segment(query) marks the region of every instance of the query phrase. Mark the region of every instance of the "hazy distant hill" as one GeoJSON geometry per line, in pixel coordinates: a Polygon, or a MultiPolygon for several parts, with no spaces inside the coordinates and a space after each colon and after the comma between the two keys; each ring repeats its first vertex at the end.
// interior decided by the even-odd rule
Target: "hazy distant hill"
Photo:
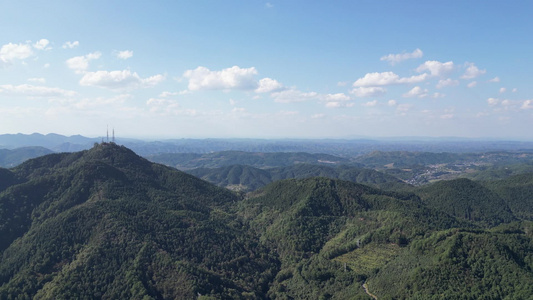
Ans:
{"type": "Polygon", "coordinates": [[[379,151],[375,151],[358,157],[355,160],[360,163],[370,167],[380,167],[382,168],[387,165],[398,168],[420,165],[436,164],[443,163],[449,163],[457,161],[460,159],[464,159],[464,155],[453,153],[441,153],[419,152],[395,151],[385,152],[379,151]]]}
{"type": "MultiPolygon", "coordinates": [[[[181,138],[183,139],[145,140],[120,137],[120,129],[116,129],[116,142],[133,150],[138,154],[144,156],[166,153],[206,153],[226,151],[263,152],[296,152],[323,153],[345,157],[354,157],[376,151],[446,152],[456,153],[500,151],[533,151],[533,142],[523,141],[490,141],[455,138],[440,139],[436,138],[421,138],[409,137],[393,139],[373,139],[365,138],[343,139],[254,139],[219,139],[215,138],[199,139],[181,138]]],[[[92,147],[93,143],[103,141],[105,136],[104,130],[100,137],[91,138],[75,135],[69,137],[57,134],[0,134],[0,148],[16,148],[30,146],[41,146],[57,152],[68,152],[84,150],[92,147]]]]}
{"type": "Polygon", "coordinates": [[[520,164],[533,161],[533,151],[524,150],[513,152],[493,152],[463,153],[439,152],[440,153],[431,152],[423,152],[391,151],[387,152],[379,151],[375,151],[357,157],[353,160],[367,167],[384,168],[407,168],[419,166],[423,166],[441,164],[455,164],[472,163],[496,165],[503,165],[520,164]]]}
{"type": "Polygon", "coordinates": [[[50,133],[45,135],[37,133],[27,135],[18,133],[20,134],[4,134],[0,135],[0,147],[5,148],[15,148],[33,146],[38,146],[63,152],[66,151],[77,151],[89,148],[91,147],[93,143],[101,141],[97,138],[89,138],[78,135],[71,136],[69,137],[57,134],[50,133]],[[72,145],[76,145],[74,150],[72,145]],[[83,146],[83,149],[78,149],[83,146]]]}
{"type": "Polygon", "coordinates": [[[407,189],[411,186],[392,176],[373,170],[347,166],[332,167],[323,165],[301,164],[296,164],[291,166],[263,169],[255,168],[250,166],[234,165],[217,168],[202,168],[187,170],[188,173],[208,181],[219,186],[237,190],[252,191],[278,180],[297,178],[300,179],[314,177],[325,177],[333,179],[341,179],[358,183],[366,184],[371,186],[390,190],[392,189],[396,190],[407,189]]]}
{"type": "Polygon", "coordinates": [[[47,154],[54,153],[50,150],[42,147],[24,147],[22,148],[18,148],[10,150],[8,149],[0,149],[0,167],[5,167],[7,168],[15,166],[31,158],[42,156],[47,154]]]}
{"type": "Polygon", "coordinates": [[[256,152],[230,151],[217,152],[204,154],[182,153],[170,153],[147,156],[149,160],[181,169],[206,168],[215,168],[233,165],[246,165],[259,168],[263,168],[287,166],[304,163],[311,164],[336,165],[341,164],[349,164],[351,160],[327,154],[319,154],[299,152],[276,152],[272,153],[256,152]]]}

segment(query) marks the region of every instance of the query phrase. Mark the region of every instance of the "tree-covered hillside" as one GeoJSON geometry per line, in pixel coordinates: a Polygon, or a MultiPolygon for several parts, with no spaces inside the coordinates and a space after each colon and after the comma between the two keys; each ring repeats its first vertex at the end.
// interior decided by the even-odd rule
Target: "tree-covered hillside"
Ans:
{"type": "Polygon", "coordinates": [[[239,200],[230,192],[173,169],[148,162],[127,149],[113,144],[101,144],[88,151],[73,154],[51,155],[29,161],[12,171],[24,182],[12,186],[0,194],[0,229],[2,257],[0,263],[0,299],[27,298],[51,299],[66,298],[149,299],[190,299],[200,294],[231,298],[262,297],[277,269],[277,261],[258,242],[257,238],[247,231],[241,220],[228,213],[228,205],[239,200]]]}
{"type": "Polygon", "coordinates": [[[46,148],[40,147],[21,147],[23,148],[9,149],[0,149],[0,167],[12,167],[18,165],[27,160],[33,158],[41,156],[54,152],[46,148]]]}
{"type": "Polygon", "coordinates": [[[234,165],[245,165],[260,168],[264,168],[288,166],[304,163],[311,164],[319,164],[330,165],[347,164],[351,163],[349,159],[339,157],[327,154],[317,154],[301,152],[255,152],[233,151],[223,151],[205,154],[187,153],[169,153],[146,156],[151,161],[159,163],[185,170],[196,168],[216,168],[234,165]]]}
{"type": "Polygon", "coordinates": [[[299,179],[314,177],[325,177],[335,179],[340,179],[358,183],[366,184],[371,186],[389,190],[402,190],[409,189],[411,186],[393,176],[370,169],[365,169],[343,165],[336,167],[322,165],[306,164],[296,164],[290,166],[273,168],[261,169],[243,165],[234,165],[212,169],[208,168],[202,168],[187,170],[186,172],[220,186],[235,190],[248,191],[253,191],[275,181],[294,178],[299,179]]]}
{"type": "Polygon", "coordinates": [[[378,172],[354,168],[304,165],[276,168],[275,172],[243,166],[231,166],[210,174],[211,178],[233,184],[245,182],[263,187],[247,194],[233,192],[172,168],[149,162],[126,148],[112,143],[101,143],[86,151],[46,155],[26,162],[12,169],[0,169],[0,299],[372,299],[371,295],[384,299],[528,299],[533,293],[533,276],[532,173],[494,181],[477,182],[465,179],[440,182],[420,188],[390,190],[380,189],[378,184],[389,184],[389,178],[378,172]],[[350,181],[313,176],[336,176],[350,181]],[[364,180],[374,186],[350,182],[364,180]]]}
{"type": "Polygon", "coordinates": [[[426,204],[456,217],[484,224],[488,226],[493,226],[505,222],[507,223],[516,220],[512,212],[505,200],[497,194],[481,184],[477,182],[466,179],[457,179],[448,181],[440,181],[430,185],[419,188],[417,192],[426,204]]]}

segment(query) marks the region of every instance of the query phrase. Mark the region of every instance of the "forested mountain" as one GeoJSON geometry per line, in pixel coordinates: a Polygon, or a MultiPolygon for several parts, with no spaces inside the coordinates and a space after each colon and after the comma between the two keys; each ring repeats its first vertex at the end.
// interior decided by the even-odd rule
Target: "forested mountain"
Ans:
{"type": "Polygon", "coordinates": [[[467,179],[458,179],[447,181],[440,181],[430,185],[418,189],[417,193],[427,205],[438,209],[456,217],[484,224],[490,227],[502,223],[507,223],[515,220],[510,208],[504,200],[499,195],[477,182],[467,179]]]}
{"type": "Polygon", "coordinates": [[[212,169],[208,168],[202,168],[187,170],[186,172],[220,186],[235,190],[252,191],[278,180],[289,179],[295,178],[300,179],[312,177],[325,177],[335,179],[340,179],[368,185],[389,190],[401,190],[410,188],[411,186],[392,176],[374,170],[355,167],[345,166],[332,167],[323,165],[300,164],[290,166],[273,168],[261,169],[243,165],[234,165],[212,169]]]}
{"type": "Polygon", "coordinates": [[[127,149],[111,144],[101,144],[88,151],[69,154],[54,154],[31,160],[12,171],[23,183],[13,185],[0,194],[0,229],[2,257],[0,263],[0,298],[34,298],[45,299],[76,298],[139,299],[143,298],[190,299],[200,294],[213,294],[228,298],[262,297],[276,271],[277,263],[240,221],[227,212],[227,206],[239,200],[232,193],[173,169],[148,162],[127,149]]]}
{"type": "Polygon", "coordinates": [[[9,149],[0,149],[0,167],[12,167],[18,165],[27,160],[33,158],[41,156],[52,153],[54,151],[41,147],[21,147],[23,148],[9,149]]]}
{"type": "Polygon", "coordinates": [[[30,160],[12,169],[0,169],[0,299],[358,299],[371,299],[370,293],[382,299],[526,299],[533,294],[533,225],[529,220],[532,210],[520,212],[520,207],[531,202],[532,175],[528,174],[493,182],[480,183],[465,179],[433,184],[427,187],[395,192],[347,181],[322,177],[279,180],[283,177],[341,174],[344,170],[347,178],[380,176],[347,167],[337,168],[303,165],[295,169],[288,167],[278,168],[277,177],[262,170],[233,165],[222,178],[230,178],[229,173],[257,172],[247,178],[274,181],[250,194],[237,194],[172,168],[149,162],[126,148],[112,143],[103,143],[83,152],[52,154],[30,160]]]}
{"type": "Polygon", "coordinates": [[[244,165],[261,168],[278,167],[304,163],[313,164],[325,164],[330,165],[347,164],[351,163],[348,159],[326,154],[315,154],[300,152],[275,152],[271,153],[257,152],[229,151],[216,152],[206,154],[184,153],[168,153],[148,156],[147,158],[152,161],[174,167],[179,169],[208,168],[215,168],[239,164],[244,165]]]}
{"type": "Polygon", "coordinates": [[[528,220],[533,221],[533,172],[513,176],[497,181],[488,181],[483,183],[485,186],[493,191],[503,199],[504,199],[513,213],[518,217],[528,220]]]}
{"type": "Polygon", "coordinates": [[[455,162],[461,159],[465,158],[466,154],[450,153],[415,152],[399,151],[391,151],[387,152],[379,151],[373,151],[373,152],[357,157],[356,161],[366,166],[373,167],[383,167],[389,165],[392,167],[402,168],[420,165],[447,163],[455,162]]]}

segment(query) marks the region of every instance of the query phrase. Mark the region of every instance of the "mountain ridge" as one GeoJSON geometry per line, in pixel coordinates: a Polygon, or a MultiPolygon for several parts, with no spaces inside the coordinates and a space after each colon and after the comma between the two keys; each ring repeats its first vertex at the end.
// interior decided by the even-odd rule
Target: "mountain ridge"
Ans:
{"type": "Polygon", "coordinates": [[[0,299],[23,298],[54,299],[62,298],[203,299],[296,299],[368,299],[362,284],[380,298],[423,299],[440,294],[452,299],[462,297],[496,299],[508,297],[523,298],[532,291],[528,280],[533,277],[533,224],[515,213],[520,204],[512,205],[517,193],[525,193],[525,201],[533,184],[530,173],[494,182],[473,182],[463,179],[402,191],[389,191],[343,180],[319,177],[275,181],[251,193],[240,194],[221,188],[176,169],[148,161],[127,148],[113,143],[101,143],[81,152],[51,154],[30,160],[12,169],[0,169],[0,176],[8,179],[0,192],[0,299]],[[465,195],[474,197],[468,204],[484,218],[465,218],[444,209],[460,198],[454,188],[461,185],[465,195]],[[483,208],[499,201],[510,207],[510,217],[492,218],[497,213],[483,208]],[[485,202],[475,197],[491,194],[495,202],[485,202]],[[469,282],[469,289],[457,288],[461,282],[469,282]]]}

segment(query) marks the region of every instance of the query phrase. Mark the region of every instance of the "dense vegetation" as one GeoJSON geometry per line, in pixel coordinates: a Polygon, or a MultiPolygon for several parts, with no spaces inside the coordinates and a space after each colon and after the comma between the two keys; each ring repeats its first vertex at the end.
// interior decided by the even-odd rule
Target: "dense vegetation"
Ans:
{"type": "Polygon", "coordinates": [[[181,169],[206,168],[215,168],[233,165],[244,165],[263,168],[272,167],[290,166],[296,164],[304,163],[313,164],[347,164],[351,162],[348,159],[326,154],[314,154],[299,152],[274,152],[270,153],[258,152],[228,151],[217,152],[205,154],[189,153],[168,153],[148,156],[147,158],[154,162],[160,163],[181,169]]]}
{"type": "Polygon", "coordinates": [[[52,151],[48,149],[41,147],[21,147],[23,148],[11,149],[13,150],[7,149],[0,149],[0,167],[12,167],[18,165],[27,160],[33,158],[41,156],[52,153],[52,151]]]}
{"type": "Polygon", "coordinates": [[[110,143],[103,143],[83,152],[52,154],[30,160],[15,168],[0,170],[0,299],[346,299],[371,299],[365,290],[381,299],[528,299],[533,293],[533,172],[494,181],[478,182],[466,179],[439,182],[420,188],[410,187],[376,171],[344,166],[294,164],[294,158],[287,160],[290,165],[266,170],[242,165],[195,171],[222,185],[237,184],[253,186],[254,192],[237,194],[172,168],[149,162],[126,148],[110,143]],[[389,191],[378,187],[392,183],[389,191]]]}
{"type": "Polygon", "coordinates": [[[217,185],[235,190],[248,191],[253,191],[275,181],[294,178],[299,179],[314,177],[325,177],[335,179],[340,179],[358,183],[366,184],[371,186],[389,190],[401,190],[407,189],[411,186],[393,176],[370,169],[365,169],[343,165],[336,167],[322,165],[304,164],[295,164],[291,166],[262,169],[244,165],[234,165],[212,169],[208,168],[202,168],[187,170],[188,173],[217,185]]]}

